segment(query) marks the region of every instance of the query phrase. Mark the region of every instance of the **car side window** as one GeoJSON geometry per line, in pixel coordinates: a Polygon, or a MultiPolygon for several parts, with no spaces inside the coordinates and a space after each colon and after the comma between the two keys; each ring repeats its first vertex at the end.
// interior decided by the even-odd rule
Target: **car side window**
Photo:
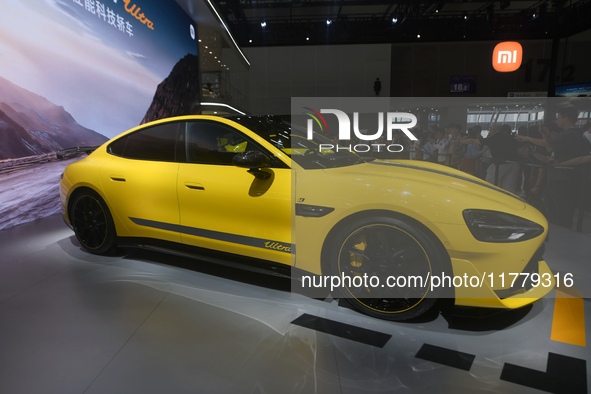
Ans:
{"type": "Polygon", "coordinates": [[[153,161],[176,162],[185,161],[184,140],[184,136],[185,122],[171,122],[158,125],[141,130],[118,139],[109,145],[108,152],[114,155],[126,158],[153,161]]]}
{"type": "Polygon", "coordinates": [[[232,159],[238,153],[249,151],[263,151],[255,142],[237,130],[227,125],[210,121],[187,122],[186,153],[187,162],[191,163],[223,165],[232,165],[232,159]]]}

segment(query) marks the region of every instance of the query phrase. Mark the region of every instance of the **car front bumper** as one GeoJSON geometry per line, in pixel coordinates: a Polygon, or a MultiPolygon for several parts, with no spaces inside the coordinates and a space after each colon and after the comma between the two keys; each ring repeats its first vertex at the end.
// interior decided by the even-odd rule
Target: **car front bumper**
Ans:
{"type": "Polygon", "coordinates": [[[507,308],[511,309],[523,307],[536,301],[548,294],[556,285],[556,279],[546,262],[542,260],[535,262],[532,270],[527,269],[521,272],[478,272],[469,261],[456,259],[452,259],[452,264],[455,276],[471,278],[476,276],[480,281],[475,280],[467,285],[455,286],[455,305],[494,308],[507,308]],[[540,281],[531,282],[532,276],[540,281]]]}

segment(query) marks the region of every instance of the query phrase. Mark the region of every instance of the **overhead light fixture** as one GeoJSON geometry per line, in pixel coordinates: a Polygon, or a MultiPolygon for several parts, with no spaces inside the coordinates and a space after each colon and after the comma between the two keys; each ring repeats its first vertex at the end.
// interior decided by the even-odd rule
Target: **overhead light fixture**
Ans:
{"type": "Polygon", "coordinates": [[[332,20],[328,19],[326,21],[327,26],[332,24],[332,20]]]}
{"type": "Polygon", "coordinates": [[[421,38],[421,34],[417,34],[417,38],[421,38]]]}
{"type": "Polygon", "coordinates": [[[203,106],[212,106],[225,107],[235,111],[242,115],[245,115],[245,113],[229,105],[223,103],[209,102],[201,102],[200,104],[203,106]]]}
{"type": "Polygon", "coordinates": [[[267,25],[266,21],[262,21],[260,24],[262,28],[265,28],[267,25]]]}
{"type": "Polygon", "coordinates": [[[395,18],[392,18],[392,23],[395,24],[398,22],[398,18],[397,17],[393,17],[395,18]]]}
{"type": "Polygon", "coordinates": [[[249,43],[252,43],[252,39],[249,39],[249,43]]]}
{"type": "Polygon", "coordinates": [[[213,10],[221,24],[223,26],[234,45],[249,67],[251,65],[247,58],[240,48],[223,20],[218,12],[216,8],[211,1],[212,0],[207,0],[208,3],[211,9],[213,10]]]}
{"type": "Polygon", "coordinates": [[[438,13],[439,13],[440,9],[441,11],[442,9],[445,5],[445,1],[440,1],[436,4],[436,8],[435,12],[438,13]]]}

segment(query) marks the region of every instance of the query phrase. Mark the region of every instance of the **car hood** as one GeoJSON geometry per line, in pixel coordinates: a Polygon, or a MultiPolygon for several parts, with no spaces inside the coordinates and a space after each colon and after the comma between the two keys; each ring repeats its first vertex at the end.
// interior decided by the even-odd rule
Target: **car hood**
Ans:
{"type": "Polygon", "coordinates": [[[526,208],[526,202],[517,196],[507,191],[466,173],[441,165],[427,162],[403,160],[374,160],[362,164],[351,166],[323,170],[332,177],[345,177],[350,181],[367,186],[390,185],[394,184],[407,185],[411,188],[415,185],[428,186],[433,193],[445,193],[444,189],[449,189],[500,204],[512,210],[522,210],[526,208]]]}

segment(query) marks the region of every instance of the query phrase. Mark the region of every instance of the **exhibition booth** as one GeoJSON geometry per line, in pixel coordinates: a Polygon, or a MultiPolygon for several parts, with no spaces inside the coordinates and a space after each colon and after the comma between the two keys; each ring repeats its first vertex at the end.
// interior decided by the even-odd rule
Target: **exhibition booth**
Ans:
{"type": "MultiPolygon", "coordinates": [[[[334,44],[316,31],[299,43],[293,31],[273,30],[284,17],[286,4],[200,0],[49,1],[3,3],[0,20],[0,226],[0,393],[219,393],[522,392],[588,393],[591,360],[586,337],[590,326],[591,193],[591,65],[588,57],[591,29],[553,38],[446,40],[428,36],[360,43],[353,38],[334,44]],[[263,16],[255,34],[246,36],[245,29],[263,16]],[[511,146],[515,156],[498,154],[511,146]],[[274,22],[272,7],[283,13],[274,22]],[[509,168],[516,171],[509,187],[509,168]]],[[[304,4],[289,14],[311,24],[304,4]]],[[[322,25],[322,34],[348,19],[335,19],[322,25]]],[[[426,2],[434,15],[447,2],[426,2]]]]}

